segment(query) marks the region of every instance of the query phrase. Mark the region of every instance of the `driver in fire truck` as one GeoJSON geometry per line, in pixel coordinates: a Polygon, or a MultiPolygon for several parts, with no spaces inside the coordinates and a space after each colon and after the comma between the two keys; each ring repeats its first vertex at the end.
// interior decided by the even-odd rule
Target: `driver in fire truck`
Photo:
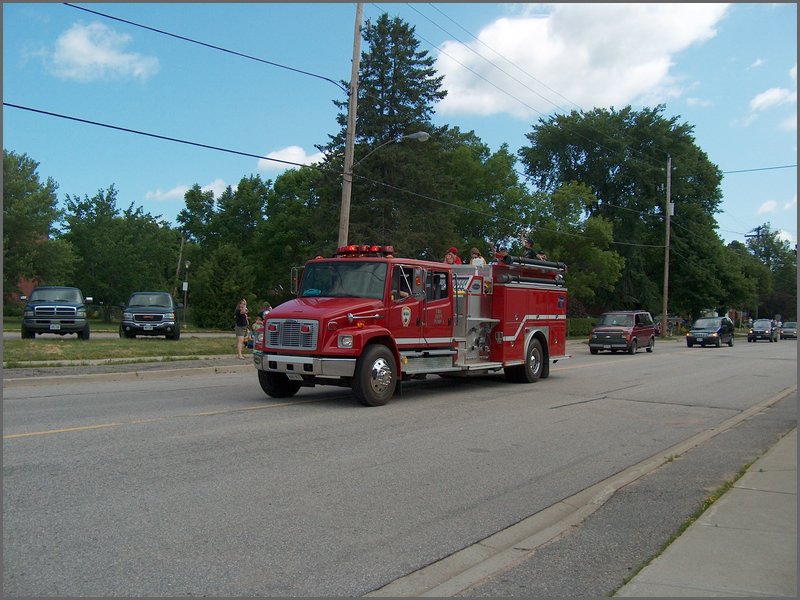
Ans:
{"type": "Polygon", "coordinates": [[[392,299],[395,303],[401,301],[411,295],[412,289],[411,279],[413,276],[413,269],[399,265],[393,270],[392,277],[392,299]]]}

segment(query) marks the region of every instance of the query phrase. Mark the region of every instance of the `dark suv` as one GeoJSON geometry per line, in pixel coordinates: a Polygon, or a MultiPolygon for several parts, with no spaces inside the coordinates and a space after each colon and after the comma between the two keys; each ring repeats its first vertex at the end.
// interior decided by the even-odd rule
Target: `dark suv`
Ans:
{"type": "Polygon", "coordinates": [[[37,333],[51,333],[61,335],[77,333],[78,338],[88,340],[90,336],[90,327],[87,315],[87,305],[93,301],[91,297],[84,297],[80,289],[74,287],[58,286],[41,286],[33,289],[30,296],[21,295],[20,299],[26,302],[23,312],[23,319],[21,327],[21,335],[23,339],[34,338],[37,333]]]}
{"type": "Polygon", "coordinates": [[[655,341],[655,325],[649,312],[643,311],[616,311],[602,314],[598,322],[592,329],[589,340],[589,346],[591,354],[596,354],[601,350],[607,350],[613,353],[622,350],[634,355],[639,347],[646,347],[647,352],[653,352],[655,341]]]}
{"type": "Polygon", "coordinates": [[[734,325],[730,318],[726,317],[701,317],[696,320],[689,331],[686,335],[686,342],[688,347],[692,347],[696,343],[702,346],[711,345],[718,347],[724,342],[729,346],[733,346],[734,342],[734,325]]]}
{"type": "Polygon", "coordinates": [[[153,336],[164,336],[169,339],[180,340],[180,324],[177,317],[177,309],[182,308],[182,304],[175,304],[169,292],[136,292],[132,294],[124,307],[119,332],[120,338],[134,338],[138,335],[153,336]]]}

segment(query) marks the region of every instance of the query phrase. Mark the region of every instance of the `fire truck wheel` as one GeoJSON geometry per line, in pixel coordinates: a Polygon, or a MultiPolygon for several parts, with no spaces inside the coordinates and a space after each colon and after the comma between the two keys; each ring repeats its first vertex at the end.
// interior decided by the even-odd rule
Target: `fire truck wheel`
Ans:
{"type": "Polygon", "coordinates": [[[300,382],[289,380],[285,374],[281,373],[266,372],[259,370],[258,375],[259,382],[264,392],[271,397],[278,398],[285,398],[294,396],[301,386],[300,382]]]}
{"type": "Polygon", "coordinates": [[[358,361],[352,385],[353,392],[361,404],[367,406],[381,406],[386,404],[394,393],[397,382],[397,368],[393,353],[385,346],[377,344],[368,346],[358,361]]]}
{"type": "Polygon", "coordinates": [[[531,340],[527,353],[523,375],[523,382],[534,383],[541,377],[543,369],[543,353],[541,343],[535,338],[531,340]]]}
{"type": "Polygon", "coordinates": [[[508,380],[517,383],[534,383],[542,376],[543,366],[543,352],[540,342],[534,338],[530,343],[527,351],[525,364],[506,368],[505,373],[508,380]]]}

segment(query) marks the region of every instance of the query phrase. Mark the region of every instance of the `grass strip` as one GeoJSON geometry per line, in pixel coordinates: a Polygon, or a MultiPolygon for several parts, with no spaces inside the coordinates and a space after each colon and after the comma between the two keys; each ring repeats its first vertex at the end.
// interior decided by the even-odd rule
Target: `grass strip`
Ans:
{"type": "Polygon", "coordinates": [[[80,340],[73,337],[60,339],[5,340],[3,346],[3,363],[5,368],[19,367],[30,361],[53,363],[64,361],[94,361],[106,359],[140,359],[157,358],[177,360],[190,356],[200,356],[235,354],[236,338],[232,336],[203,338],[195,337],[182,337],[177,341],[160,338],[114,339],[100,339],[80,340]]]}

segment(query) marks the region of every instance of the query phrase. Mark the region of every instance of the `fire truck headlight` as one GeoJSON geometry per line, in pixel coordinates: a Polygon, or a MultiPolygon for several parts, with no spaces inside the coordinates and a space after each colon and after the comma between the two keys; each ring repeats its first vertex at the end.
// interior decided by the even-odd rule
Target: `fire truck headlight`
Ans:
{"type": "Polygon", "coordinates": [[[338,348],[353,348],[353,335],[339,335],[337,339],[338,339],[338,348]]]}
{"type": "Polygon", "coordinates": [[[264,334],[263,330],[257,330],[255,334],[255,344],[259,345],[263,344],[264,338],[264,334]]]}

